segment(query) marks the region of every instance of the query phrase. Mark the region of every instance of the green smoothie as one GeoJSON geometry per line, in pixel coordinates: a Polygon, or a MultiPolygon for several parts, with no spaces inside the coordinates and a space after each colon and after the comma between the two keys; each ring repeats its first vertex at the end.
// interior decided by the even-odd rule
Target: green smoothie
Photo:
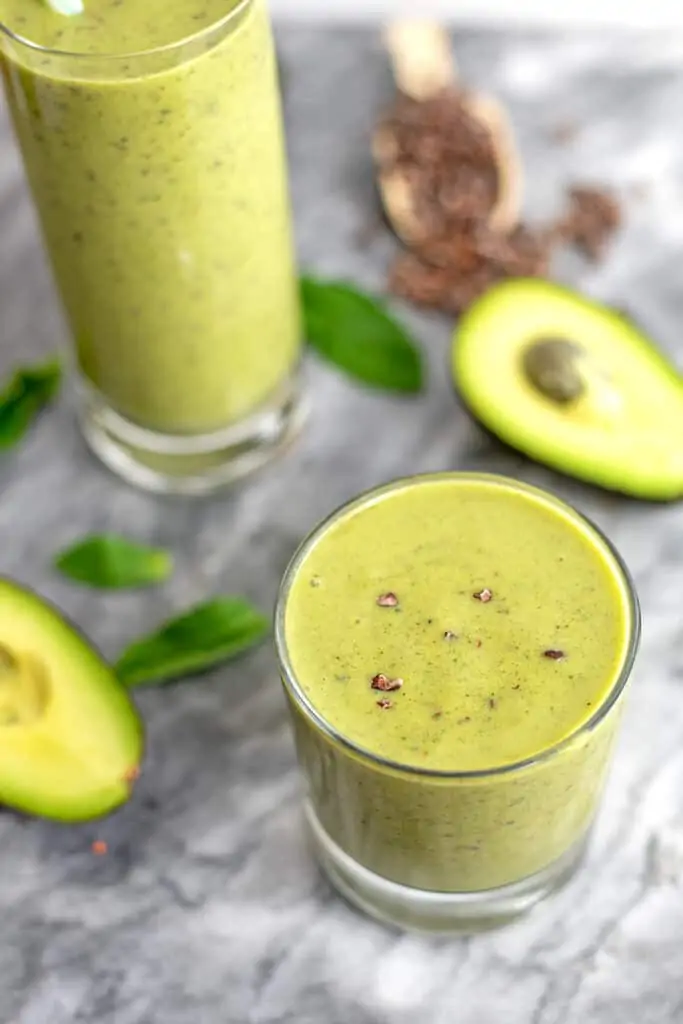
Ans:
{"type": "Polygon", "coordinates": [[[382,877],[420,889],[455,893],[491,889],[535,874],[584,840],[595,811],[613,741],[627,663],[631,657],[637,616],[630,586],[612,550],[586,521],[547,494],[494,477],[445,474],[399,482],[351,505],[325,524],[303,548],[286,581],[279,626],[281,653],[293,708],[300,757],[310,783],[310,798],[319,823],[344,853],[382,877]]]}
{"type": "Polygon", "coordinates": [[[0,0],[0,59],[13,118],[57,281],[76,342],[81,372],[116,412],[135,424],[166,434],[206,434],[244,419],[266,402],[292,373],[299,358],[298,299],[291,244],[284,155],[272,41],[264,0],[85,0],[85,13],[71,18],[52,13],[45,0],[0,0]],[[14,42],[10,32],[52,52],[47,53],[14,42]]]}

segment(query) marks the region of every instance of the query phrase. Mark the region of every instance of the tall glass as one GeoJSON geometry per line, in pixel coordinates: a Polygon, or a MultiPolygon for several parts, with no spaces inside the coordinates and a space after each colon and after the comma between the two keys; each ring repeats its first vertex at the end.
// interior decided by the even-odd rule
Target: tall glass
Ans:
{"type": "MultiPolygon", "coordinates": [[[[549,495],[502,478],[462,474],[437,474],[387,485],[353,501],[326,520],[301,544],[282,581],[276,616],[276,640],[281,673],[292,716],[298,755],[307,787],[306,816],[316,856],[334,885],[352,902],[371,915],[400,926],[429,931],[475,930],[496,925],[528,909],[573,874],[583,857],[611,758],[625,692],[641,633],[638,603],[628,572],[609,542],[581,515],[549,495]],[[339,732],[315,707],[315,680],[298,678],[292,662],[287,608],[297,579],[319,588],[306,561],[317,546],[336,531],[341,538],[353,516],[412,486],[459,479],[467,483],[482,481],[490,488],[498,485],[537,497],[560,512],[569,529],[582,530],[603,556],[625,608],[625,650],[615,683],[587,721],[549,749],[518,762],[474,771],[429,770],[381,757],[339,732]]],[[[334,569],[338,578],[360,570],[371,581],[379,567],[365,562],[351,570],[347,561],[334,569]]],[[[422,522],[418,542],[431,551],[428,523],[422,522]]],[[[318,621],[309,642],[321,649],[323,629],[318,621]]],[[[343,639],[338,639],[339,662],[344,663],[343,639]]],[[[355,644],[352,622],[347,643],[355,644]]],[[[358,698],[345,690],[347,702],[358,698]]]]}
{"type": "Polygon", "coordinates": [[[292,437],[301,421],[299,382],[300,322],[274,50],[265,0],[226,1],[224,18],[190,37],[150,51],[100,56],[47,50],[0,24],[0,67],[16,133],[77,354],[81,424],[90,447],[116,472],[141,486],[165,492],[202,493],[225,484],[263,464],[292,437]]]}

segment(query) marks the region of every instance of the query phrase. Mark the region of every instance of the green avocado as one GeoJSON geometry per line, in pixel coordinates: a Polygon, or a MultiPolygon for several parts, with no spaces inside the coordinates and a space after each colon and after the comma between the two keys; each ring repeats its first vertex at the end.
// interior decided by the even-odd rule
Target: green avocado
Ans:
{"type": "Polygon", "coordinates": [[[67,822],[83,821],[103,816],[127,800],[139,770],[143,745],[143,727],[129,696],[106,663],[76,631],[47,602],[12,581],[0,578],[0,803],[30,814],[67,822]]]}
{"type": "Polygon", "coordinates": [[[461,318],[454,340],[451,360],[455,383],[466,405],[481,423],[504,442],[552,468],[608,489],[648,500],[671,500],[683,496],[683,378],[642,331],[622,314],[556,284],[538,279],[517,279],[493,287],[461,318]]]}

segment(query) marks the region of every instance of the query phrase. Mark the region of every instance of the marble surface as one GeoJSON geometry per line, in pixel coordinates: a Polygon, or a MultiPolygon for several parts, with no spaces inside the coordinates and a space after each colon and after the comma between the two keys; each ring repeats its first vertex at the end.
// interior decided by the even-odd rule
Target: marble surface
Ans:
{"type": "MultiPolygon", "coordinates": [[[[661,1024],[683,1020],[683,507],[640,505],[563,479],[498,446],[474,424],[454,399],[444,370],[451,325],[444,318],[403,311],[429,356],[430,390],[418,400],[399,400],[362,391],[319,364],[310,365],[313,416],[308,432],[288,457],[238,492],[203,502],[161,500],[128,489],[91,460],[76,432],[67,395],[51,410],[21,449],[0,462],[0,570],[31,584],[56,601],[111,656],[131,637],[177,609],[215,591],[243,592],[268,609],[291,549],[314,521],[359,490],[404,472],[456,466],[503,471],[554,489],[593,516],[622,550],[636,578],[645,612],[642,654],[617,760],[588,868],[570,887],[527,919],[497,934],[456,940],[430,940],[393,933],[360,917],[333,894],[314,868],[302,840],[295,758],[270,646],[199,681],[138,695],[149,733],[149,761],[132,803],[105,823],[70,828],[0,815],[0,1023],[5,1024],[506,1024],[661,1024]],[[177,554],[177,575],[165,588],[134,595],[97,595],[59,581],[50,570],[51,553],[88,530],[116,529],[171,547],[177,554]],[[96,859],[89,850],[95,838],[108,842],[109,856],[96,859]]],[[[577,177],[610,181],[629,197],[627,223],[606,263],[596,269],[568,259],[557,275],[633,311],[683,364],[683,67],[670,60],[671,40],[462,34],[457,47],[463,71],[472,81],[500,92],[509,102],[529,169],[529,212],[543,217],[556,207],[562,184],[577,177]],[[551,128],[568,117],[580,128],[570,146],[554,143],[551,128]]],[[[377,219],[367,144],[372,119],[392,90],[386,66],[371,31],[299,29],[280,32],[299,249],[303,265],[380,288],[394,244],[377,219]]],[[[64,335],[4,118],[0,126],[0,369],[51,351],[64,335]]]]}
{"type": "Polygon", "coordinates": [[[290,0],[269,0],[274,14],[288,19],[344,22],[361,20],[373,22],[386,17],[437,18],[450,23],[482,26],[508,24],[512,18],[517,25],[573,28],[584,29],[597,26],[648,30],[683,26],[683,8],[677,0],[605,0],[558,0],[552,4],[544,0],[515,0],[514,6],[509,0],[420,0],[419,9],[413,0],[290,0]]]}

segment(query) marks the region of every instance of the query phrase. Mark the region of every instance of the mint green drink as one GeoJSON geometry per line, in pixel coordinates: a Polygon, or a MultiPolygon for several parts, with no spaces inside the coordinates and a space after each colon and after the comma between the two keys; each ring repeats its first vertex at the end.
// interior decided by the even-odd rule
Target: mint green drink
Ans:
{"type": "Polygon", "coordinates": [[[143,3],[86,0],[84,14],[64,18],[41,0],[0,0],[0,54],[7,96],[54,271],[73,336],[84,386],[82,413],[87,438],[107,463],[139,483],[159,489],[201,491],[228,481],[266,460],[291,435],[297,420],[296,371],[300,353],[300,329],[280,115],[272,41],[264,0],[147,0],[143,3]]]}

